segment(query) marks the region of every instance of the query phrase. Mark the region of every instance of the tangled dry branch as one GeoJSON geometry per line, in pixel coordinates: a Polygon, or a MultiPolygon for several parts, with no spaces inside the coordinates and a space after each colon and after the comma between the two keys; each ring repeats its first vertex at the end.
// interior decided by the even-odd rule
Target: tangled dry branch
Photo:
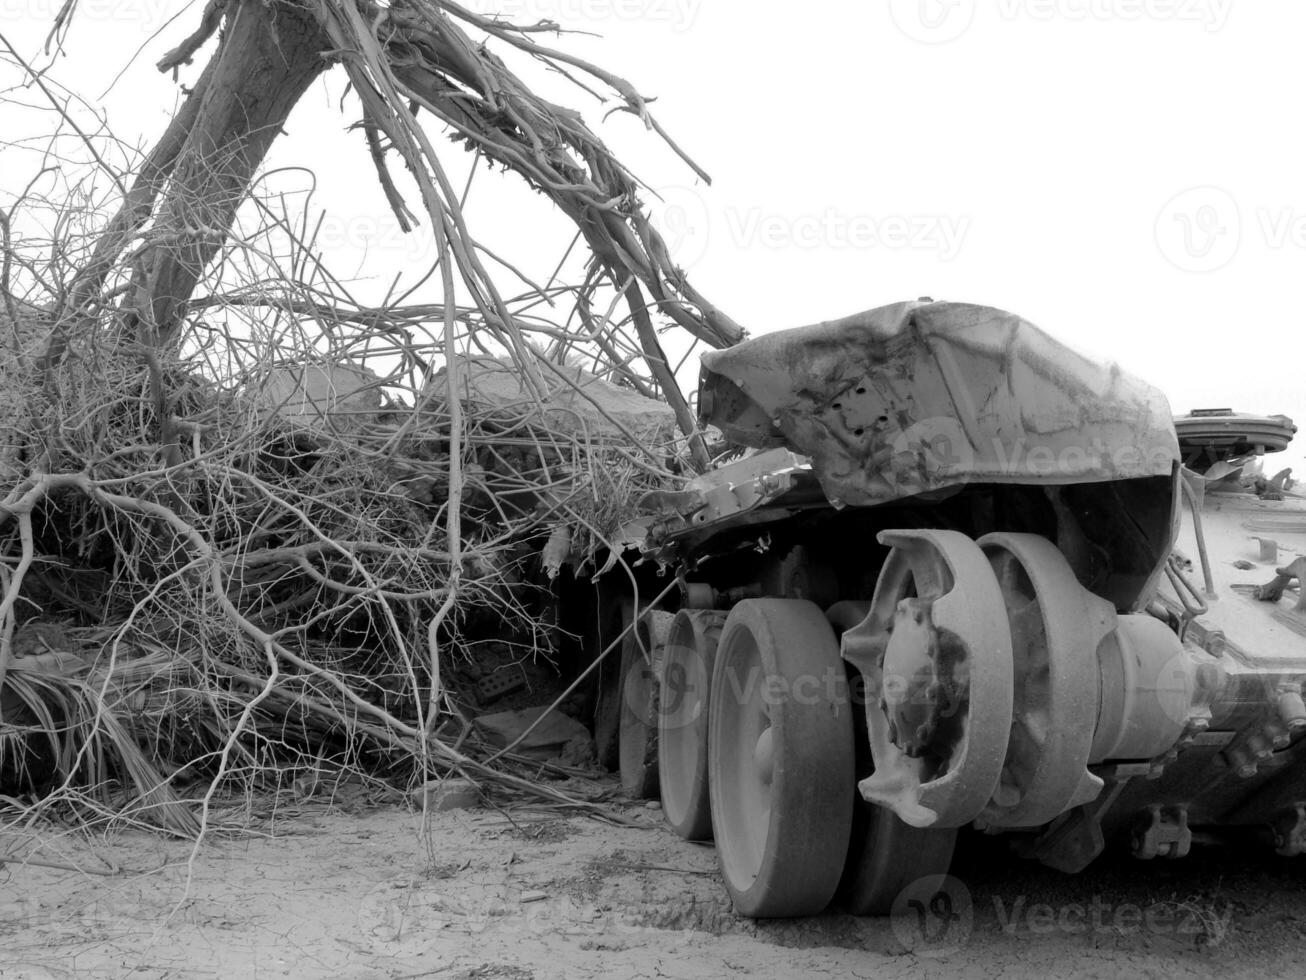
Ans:
{"type": "MultiPolygon", "coordinates": [[[[543,100],[493,52],[497,44],[608,93],[665,138],[638,92],[622,79],[538,40],[550,25],[510,25],[444,0],[209,0],[196,33],[158,65],[176,71],[216,37],[216,50],[161,140],[130,166],[111,165],[75,113],[53,82],[9,52],[53,106],[55,141],[74,136],[89,167],[45,170],[4,209],[0,373],[0,783],[23,822],[68,806],[84,821],[131,820],[195,835],[221,793],[334,765],[414,781],[453,771],[575,806],[505,755],[488,765],[471,732],[468,688],[488,643],[520,660],[552,656],[567,639],[553,624],[554,576],[637,576],[618,559],[641,493],[671,486],[710,459],[662,342],[671,329],[682,347],[731,344],[743,333],[685,280],[641,205],[638,184],[574,111],[543,100]],[[291,107],[314,79],[335,65],[349,77],[366,153],[401,226],[415,222],[390,166],[398,158],[435,236],[438,295],[428,303],[358,302],[315,250],[311,225],[256,191],[261,162],[291,107]],[[489,272],[435,141],[445,135],[524,179],[572,220],[589,256],[577,283],[553,279],[511,296],[489,272]]],[[[70,27],[77,0],[68,0],[53,40],[70,27]]]]}

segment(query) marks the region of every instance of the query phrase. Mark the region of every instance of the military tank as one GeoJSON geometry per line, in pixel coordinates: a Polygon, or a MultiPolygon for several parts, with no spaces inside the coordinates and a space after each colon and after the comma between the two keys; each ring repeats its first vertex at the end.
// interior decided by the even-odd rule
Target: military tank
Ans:
{"type": "Polygon", "coordinates": [[[1067,872],[1081,871],[1115,841],[1143,859],[1181,858],[1196,844],[1247,832],[1287,856],[1306,848],[1306,765],[1302,765],[1306,674],[1306,503],[1287,479],[1256,476],[1260,454],[1288,445],[1291,422],[1199,413],[1183,444],[1163,393],[1116,367],[1083,357],[1016,315],[969,304],[916,301],[762,337],[704,356],[698,403],[701,419],[734,447],[734,457],[676,491],[649,495],[641,550],[676,577],[676,589],[654,609],[627,595],[621,675],[618,762],[631,793],[659,794],[668,824],[684,838],[715,841],[723,880],[739,912],[756,917],[809,916],[834,903],[857,914],[886,914],[908,884],[948,870],[962,828],[1007,837],[1019,853],[1067,872]],[[1226,422],[1241,432],[1214,440],[1209,430],[1226,422]]]}

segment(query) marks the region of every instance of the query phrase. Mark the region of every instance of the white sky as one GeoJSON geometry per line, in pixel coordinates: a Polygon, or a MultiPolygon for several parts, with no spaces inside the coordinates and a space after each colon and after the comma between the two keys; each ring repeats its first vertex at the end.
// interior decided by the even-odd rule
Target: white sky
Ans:
{"type": "MultiPolygon", "coordinates": [[[[547,79],[550,96],[581,108],[622,159],[667,199],[653,209],[697,287],[756,335],[922,295],[996,305],[1020,314],[1083,351],[1115,359],[1167,392],[1176,411],[1215,406],[1292,415],[1306,428],[1306,342],[1300,294],[1306,257],[1306,132],[1300,114],[1306,5],[1294,0],[813,0],[466,0],[481,11],[501,10],[524,22],[546,17],[599,35],[555,42],[626,77],[656,102],[653,112],[715,180],[706,188],[630,116],[610,117],[585,94],[547,79]]],[[[420,268],[427,240],[402,240],[375,184],[350,103],[338,111],[339,79],[318,84],[296,113],[270,164],[312,166],[342,267],[384,289],[397,269],[420,268]]],[[[55,78],[105,109],[118,136],[148,143],[162,130],[178,89],[151,65],[198,21],[198,1],[151,41],[150,37],[186,0],[84,0],[55,78]],[[99,98],[143,43],[146,49],[107,96],[99,98]]],[[[565,222],[512,181],[477,179],[469,219],[485,242],[539,276],[547,275],[569,236],[565,222]]],[[[25,57],[37,55],[58,0],[0,0],[0,30],[25,57]]],[[[33,159],[0,150],[0,190],[11,194],[26,182],[33,159]]],[[[35,117],[15,113],[0,122],[2,136],[35,135],[35,117]]],[[[1306,434],[1282,459],[1306,477],[1306,434]]],[[[450,167],[465,167],[462,151],[449,146],[450,167]]],[[[0,66],[0,85],[18,80],[0,66]]]]}

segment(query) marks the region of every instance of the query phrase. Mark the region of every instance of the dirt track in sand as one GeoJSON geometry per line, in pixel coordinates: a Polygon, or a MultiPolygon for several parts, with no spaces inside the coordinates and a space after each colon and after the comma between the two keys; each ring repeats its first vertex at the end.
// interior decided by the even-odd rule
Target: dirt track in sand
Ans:
{"type": "Polygon", "coordinates": [[[1296,862],[1228,851],[1165,864],[1111,859],[1088,875],[1071,879],[1006,856],[1000,843],[977,841],[959,857],[945,903],[935,889],[895,918],[868,920],[833,913],[811,920],[758,923],[735,916],[716,874],[713,849],[685,843],[663,828],[657,811],[635,806],[623,811],[637,826],[619,827],[527,808],[436,813],[424,837],[419,816],[394,808],[337,807],[312,802],[277,811],[252,837],[211,836],[192,862],[190,845],[134,834],[92,844],[63,841],[43,850],[41,857],[105,870],[104,858],[122,869],[108,877],[12,863],[0,870],[0,978],[133,977],[150,979],[199,977],[414,978],[564,978],[867,977],[955,976],[967,978],[1298,976],[1306,926],[1306,887],[1296,862]]]}

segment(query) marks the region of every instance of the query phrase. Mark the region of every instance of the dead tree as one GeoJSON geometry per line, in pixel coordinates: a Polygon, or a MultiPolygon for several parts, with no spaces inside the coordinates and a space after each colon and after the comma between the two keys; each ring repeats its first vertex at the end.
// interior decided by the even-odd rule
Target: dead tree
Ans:
{"type": "MultiPolygon", "coordinates": [[[[164,770],[179,772],[208,759],[203,806],[233,772],[265,772],[264,754],[280,759],[329,739],[351,760],[359,750],[414,761],[416,777],[452,767],[557,799],[558,795],[462,749],[466,721],[450,698],[451,647],[467,647],[463,627],[481,610],[539,629],[513,590],[525,542],[548,539],[550,575],[565,552],[616,554],[627,501],[682,478],[666,465],[672,442],[623,415],[623,398],[661,398],[678,423],[687,463],[702,470],[709,454],[661,343],[666,329],[715,348],[741,340],[742,329],[694,289],[675,263],[640,201],[641,187],[575,111],[543,100],[493,52],[515,48],[637,116],[701,174],[664,134],[636,89],[620,78],[542,41],[557,25],[509,25],[444,0],[209,0],[197,31],[158,65],[176,71],[213,39],[217,46],[172,122],[122,187],[116,210],[65,279],[37,276],[41,303],[12,292],[10,222],[4,221],[4,391],[20,393],[0,406],[0,685],[40,715],[57,689],[61,713],[80,718],[59,747],[61,792],[71,795],[108,740],[120,740],[138,792],[128,810],[190,833],[164,770]],[[244,290],[211,274],[244,207],[267,210],[250,189],[297,101],[324,72],[343,72],[350,82],[362,145],[401,227],[425,220],[436,237],[441,298],[434,305],[360,307],[340,288],[325,296],[284,273],[244,290]],[[436,146],[445,136],[524,180],[571,219],[589,254],[584,283],[549,283],[509,297],[487,269],[436,146]],[[329,331],[340,358],[361,350],[399,363],[385,379],[347,368],[357,383],[319,405],[300,393],[313,424],[265,408],[269,362],[317,358],[312,339],[248,357],[222,378],[203,373],[184,351],[203,349],[204,318],[212,312],[293,326],[304,320],[329,331]],[[515,388],[497,401],[478,389],[477,356],[510,365],[515,388]],[[37,631],[33,595],[87,624],[62,633],[37,631]],[[87,654],[46,659],[28,639],[49,634],[87,654]],[[560,323],[533,310],[561,296],[574,306],[560,323]],[[186,718],[187,737],[161,746],[157,727],[186,718]],[[582,350],[595,374],[579,373],[566,357],[582,350]],[[406,390],[408,400],[395,404],[381,391],[406,390]]],[[[247,339],[223,336],[237,362],[247,339]]],[[[13,734],[0,716],[0,754],[13,734]]],[[[56,31],[75,14],[70,0],[56,31]]]]}

